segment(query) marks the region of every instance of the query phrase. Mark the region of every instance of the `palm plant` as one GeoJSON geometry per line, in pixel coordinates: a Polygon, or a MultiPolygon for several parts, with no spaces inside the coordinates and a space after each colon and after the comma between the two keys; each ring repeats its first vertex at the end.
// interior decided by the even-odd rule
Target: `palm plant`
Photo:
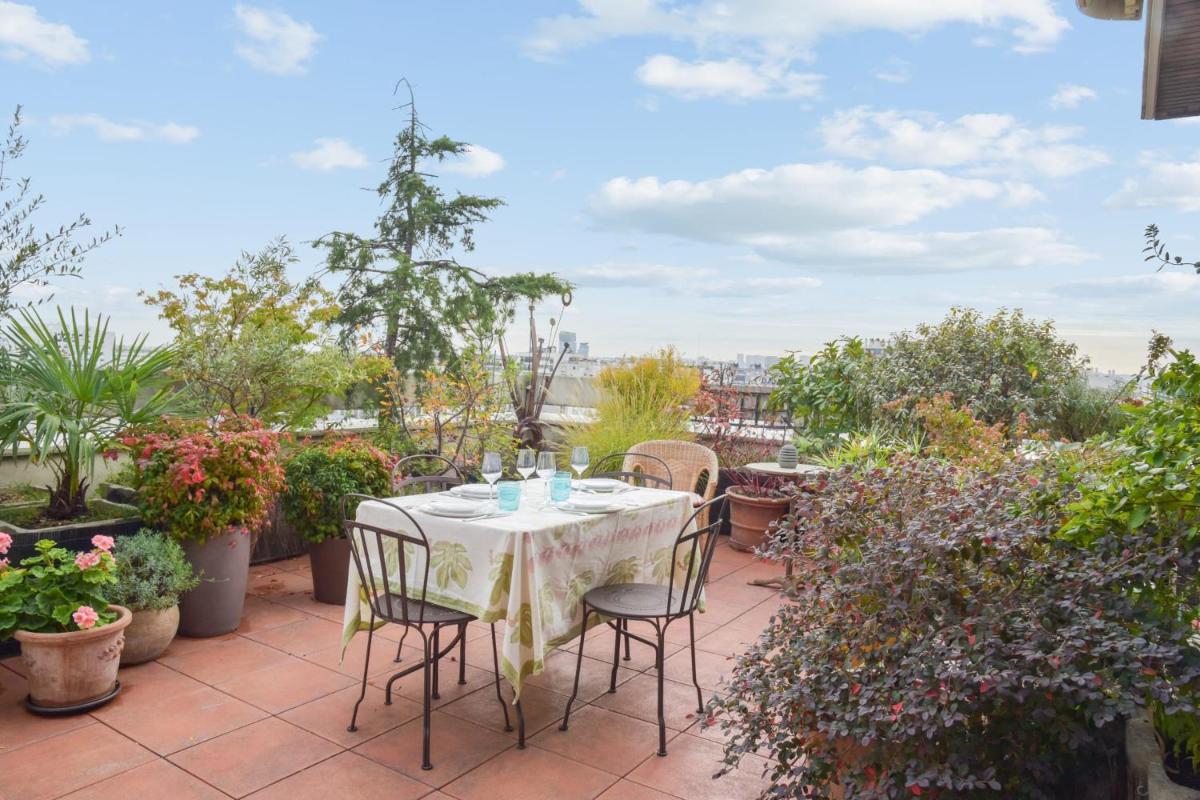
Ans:
{"type": "Polygon", "coordinates": [[[100,315],[93,321],[85,310],[81,321],[72,308],[69,317],[58,309],[59,332],[52,329],[36,312],[22,309],[3,334],[7,350],[3,378],[9,390],[9,398],[0,412],[0,451],[11,450],[15,456],[22,445],[27,446],[32,461],[49,466],[56,484],[49,488],[48,517],[66,520],[87,512],[86,497],[96,458],[111,451],[125,428],[150,422],[168,410],[175,395],[166,385],[155,386],[173,360],[169,349],[147,347],[144,335],[126,345],[123,339],[114,341],[107,353],[108,320],[100,315]]]}

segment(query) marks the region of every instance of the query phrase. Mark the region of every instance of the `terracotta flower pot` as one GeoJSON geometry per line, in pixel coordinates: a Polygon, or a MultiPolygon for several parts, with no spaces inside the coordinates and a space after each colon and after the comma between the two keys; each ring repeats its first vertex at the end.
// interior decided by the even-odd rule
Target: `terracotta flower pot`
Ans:
{"type": "Polygon", "coordinates": [[[120,657],[125,641],[125,631],[132,621],[132,613],[126,607],[110,605],[108,610],[117,612],[119,616],[114,622],[90,629],[57,633],[41,633],[17,630],[14,636],[20,643],[32,704],[43,710],[64,709],[92,704],[113,693],[116,683],[120,657]]]}
{"type": "Polygon", "coordinates": [[[125,645],[119,662],[123,666],[141,664],[157,657],[166,650],[178,630],[180,617],[178,604],[165,609],[145,609],[132,612],[132,621],[125,633],[125,645]]]}
{"type": "Polygon", "coordinates": [[[202,543],[186,540],[182,544],[186,557],[201,580],[200,584],[181,598],[179,633],[187,637],[206,638],[225,634],[238,629],[244,604],[252,542],[251,536],[239,530],[212,537],[202,543]]]}
{"type": "Polygon", "coordinates": [[[768,531],[772,523],[782,518],[787,512],[790,500],[786,498],[759,498],[742,495],[732,489],[727,495],[730,507],[730,546],[742,551],[751,551],[765,544],[768,531]]]}
{"type": "Polygon", "coordinates": [[[338,605],[343,605],[345,601],[348,571],[350,567],[350,541],[344,538],[337,538],[310,545],[309,554],[313,581],[314,599],[323,603],[338,605]]]}

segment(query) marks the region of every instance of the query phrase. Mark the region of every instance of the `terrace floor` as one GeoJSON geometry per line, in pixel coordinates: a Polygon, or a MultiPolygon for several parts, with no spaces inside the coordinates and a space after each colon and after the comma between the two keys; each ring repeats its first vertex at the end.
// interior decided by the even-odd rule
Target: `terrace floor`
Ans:
{"type": "MultiPolygon", "coordinates": [[[[690,679],[685,626],[676,626],[666,648],[668,757],[657,758],[656,696],[652,652],[634,642],[631,662],[622,662],[617,694],[607,694],[612,639],[601,630],[592,632],[585,653],[580,692],[568,733],[557,729],[574,672],[574,644],[547,657],[547,668],[524,693],[528,748],[516,750],[516,733],[505,733],[492,681],[489,628],[476,624],[469,630],[467,685],[456,685],[456,665],[442,664],[442,699],[435,702],[432,730],[434,770],[420,770],[421,715],[419,673],[398,683],[400,698],[385,707],[381,687],[390,673],[398,631],[386,628],[377,634],[371,681],[355,734],[345,731],[361,674],[366,636],[356,637],[343,663],[338,664],[341,608],[312,601],[306,558],[254,567],[242,625],[236,633],[211,639],[178,638],[158,661],[121,670],[122,695],[89,715],[56,719],[33,717],[20,704],[26,692],[19,659],[0,660],[0,800],[163,797],[175,800],[254,797],[258,799],[517,800],[736,800],[757,798],[765,785],[762,758],[750,755],[737,772],[713,781],[722,752],[720,731],[701,729],[690,679]]],[[[780,602],[776,592],[746,585],[748,579],[775,575],[781,568],[733,550],[721,541],[710,574],[707,612],[697,616],[697,660],[700,685],[712,690],[731,667],[733,655],[754,639],[780,602]]]]}

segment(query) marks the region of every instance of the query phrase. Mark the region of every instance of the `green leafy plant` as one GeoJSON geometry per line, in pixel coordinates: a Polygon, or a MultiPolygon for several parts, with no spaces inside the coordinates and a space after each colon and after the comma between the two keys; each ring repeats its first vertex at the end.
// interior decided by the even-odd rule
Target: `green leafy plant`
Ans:
{"type": "Polygon", "coordinates": [[[279,499],[286,519],[310,541],[320,542],[341,536],[340,500],[345,494],[355,493],[382,496],[388,493],[390,482],[390,461],[386,453],[360,439],[349,438],[318,442],[300,447],[283,461],[286,486],[279,499]]]}
{"type": "Polygon", "coordinates": [[[925,444],[924,433],[917,431],[902,435],[879,422],[866,429],[839,435],[832,446],[828,446],[812,458],[814,462],[829,469],[837,469],[849,466],[859,470],[869,470],[885,467],[893,455],[902,454],[916,456],[923,452],[925,444]]]}
{"type": "MultiPolygon", "coordinates": [[[[1005,423],[985,424],[976,418],[969,409],[956,405],[951,394],[947,392],[917,401],[912,414],[922,426],[927,438],[926,452],[935,457],[947,459],[960,465],[994,472],[1015,455],[1008,443],[1005,423]]],[[[1023,414],[1018,421],[1018,429],[1013,438],[1020,440],[1024,429],[1023,414]]]]}
{"type": "MultiPolygon", "coordinates": [[[[93,549],[87,552],[74,553],[44,538],[35,544],[35,554],[24,559],[19,566],[9,565],[7,559],[0,558],[0,641],[8,639],[18,630],[40,633],[65,632],[91,628],[114,621],[118,615],[108,610],[108,597],[115,582],[111,537],[97,536],[92,539],[93,549]]],[[[7,553],[12,541],[8,534],[0,532],[0,557],[7,553]]]]}
{"type": "Polygon", "coordinates": [[[283,470],[279,462],[280,435],[265,429],[260,421],[241,416],[223,419],[210,429],[199,422],[168,418],[151,428],[126,437],[122,442],[130,449],[138,470],[136,484],[145,522],[179,539],[203,540],[235,529],[247,534],[263,524],[284,481],[283,470]]]}
{"type": "Polygon", "coordinates": [[[194,572],[178,542],[156,531],[144,530],[133,536],[119,538],[114,549],[116,582],[110,592],[110,602],[135,610],[158,610],[170,608],[177,604],[181,595],[198,586],[200,581],[194,572]]]}
{"type": "Polygon", "coordinates": [[[128,427],[147,423],[166,411],[173,401],[173,391],[161,384],[173,357],[171,350],[147,348],[144,335],[127,344],[122,339],[108,345],[108,319],[99,316],[94,322],[86,311],[81,320],[73,309],[69,317],[58,309],[59,330],[55,330],[33,311],[22,309],[3,334],[11,351],[4,377],[15,398],[0,409],[0,448],[16,453],[21,446],[28,447],[33,462],[48,465],[56,481],[50,492],[47,516],[65,520],[87,513],[86,496],[97,458],[115,456],[117,440],[128,427]]]}
{"type": "Polygon", "coordinates": [[[1136,386],[1136,381],[1104,389],[1089,386],[1086,379],[1079,379],[1067,385],[1048,432],[1055,438],[1071,442],[1082,442],[1097,436],[1105,436],[1117,433],[1132,420],[1126,403],[1136,386]]]}
{"type": "Polygon", "coordinates": [[[1064,785],[1068,768],[1080,758],[1104,758],[1104,726],[1138,711],[1151,697],[1175,713],[1195,714],[1191,696],[1200,679],[1200,654],[1189,643],[1192,627],[1184,620],[1149,613],[1145,599],[1126,591],[1131,582],[1172,580],[1175,542],[1158,541],[1147,530],[1128,537],[1104,536],[1083,547],[1059,536],[1060,520],[1075,490],[1060,483],[1055,465],[1014,459],[995,475],[937,460],[902,458],[865,474],[848,467],[830,476],[824,490],[799,494],[783,526],[790,534],[771,538],[774,556],[797,558],[798,580],[758,642],[738,660],[725,687],[707,709],[725,731],[727,765],[754,751],[771,760],[772,796],[883,798],[1044,798],[1083,795],[1064,785]]]}
{"type": "Polygon", "coordinates": [[[770,407],[786,412],[802,437],[828,445],[838,434],[870,425],[877,412],[866,389],[870,356],[859,338],[847,337],[829,342],[805,363],[791,353],[771,367],[770,373],[776,385],[770,397],[770,407]]]}

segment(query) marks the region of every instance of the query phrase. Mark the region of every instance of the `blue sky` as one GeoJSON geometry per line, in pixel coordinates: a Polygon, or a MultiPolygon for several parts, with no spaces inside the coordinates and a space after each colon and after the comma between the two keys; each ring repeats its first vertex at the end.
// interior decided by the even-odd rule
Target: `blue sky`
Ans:
{"type": "Polygon", "coordinates": [[[401,76],[413,82],[422,119],[434,130],[475,145],[471,157],[442,169],[445,188],[501,197],[508,204],[477,232],[477,250],[463,261],[491,271],[553,270],[581,285],[563,323],[602,355],[634,354],[672,343],[691,356],[808,351],[840,333],[876,336],[940,318],[951,305],[1022,307],[1033,316],[1050,317],[1102,368],[1136,369],[1152,327],[1197,348],[1200,280],[1182,270],[1157,274],[1141,260],[1142,227],[1156,221],[1175,248],[1200,260],[1200,125],[1139,120],[1143,25],[1089,20],[1068,3],[1049,0],[797,3],[792,0],[609,0],[520,2],[193,4],[0,2],[0,110],[23,103],[31,146],[20,167],[48,197],[44,227],[86,210],[99,228],[120,224],[125,234],[89,258],[84,279],[62,285],[56,300],[110,312],[119,330],[164,336],[163,326],[135,295],[189,271],[221,273],[239,253],[284,234],[299,247],[302,273],[318,269],[322,256],[303,244],[332,229],[369,231],[378,206],[373,194],[401,119],[391,88],[401,76]]]}

